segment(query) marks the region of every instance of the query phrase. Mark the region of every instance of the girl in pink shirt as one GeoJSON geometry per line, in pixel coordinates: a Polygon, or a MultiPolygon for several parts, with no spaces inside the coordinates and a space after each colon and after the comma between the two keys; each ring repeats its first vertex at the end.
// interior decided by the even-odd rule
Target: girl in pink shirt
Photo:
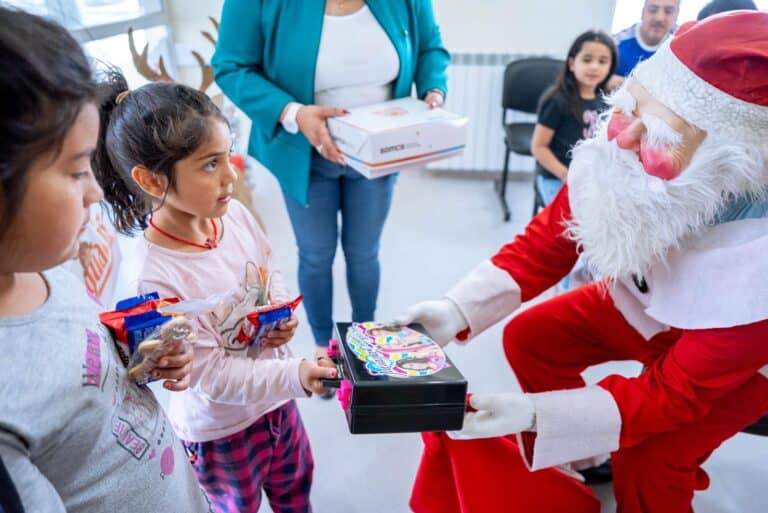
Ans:
{"type": "Polygon", "coordinates": [[[123,77],[113,72],[101,108],[102,126],[94,170],[114,211],[116,228],[125,234],[143,229],[141,270],[137,292],[159,291],[159,295],[193,299],[234,292],[229,304],[201,317],[199,334],[195,347],[190,388],[170,399],[169,418],[188,449],[199,480],[220,512],[258,512],[263,488],[275,513],[310,512],[309,497],[313,466],[309,442],[293,398],[324,392],[320,380],[335,377],[337,370],[293,357],[285,344],[293,335],[298,321],[293,317],[256,344],[241,331],[246,315],[254,310],[258,299],[267,294],[274,301],[289,300],[281,275],[271,268],[270,247],[265,235],[248,211],[230,196],[237,172],[229,165],[232,138],[227,120],[205,94],[177,83],[152,83],[130,92],[123,77]]]}

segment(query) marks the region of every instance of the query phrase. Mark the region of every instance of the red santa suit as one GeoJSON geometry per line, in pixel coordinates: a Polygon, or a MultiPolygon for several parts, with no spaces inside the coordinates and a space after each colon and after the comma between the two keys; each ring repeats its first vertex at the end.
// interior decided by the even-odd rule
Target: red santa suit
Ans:
{"type": "MultiPolygon", "coordinates": [[[[570,512],[599,513],[600,505],[591,490],[562,470],[593,464],[601,455],[611,454],[618,513],[688,513],[695,490],[706,489],[709,480],[700,466],[721,443],[768,412],[768,232],[768,217],[706,225],[650,263],[641,274],[628,274],[586,286],[533,306],[513,318],[504,329],[504,351],[524,392],[529,393],[535,409],[535,430],[500,438],[455,441],[442,433],[424,433],[425,449],[410,503],[416,513],[570,512]],[[647,369],[635,379],[611,375],[593,386],[585,386],[580,374],[589,366],[608,360],[640,360],[647,369]]],[[[697,127],[757,141],[768,136],[768,13],[738,14],[713,18],[714,26],[684,26],[674,40],[636,72],[636,78],[656,98],[697,127]],[[715,36],[723,49],[716,60],[703,48],[715,36]],[[726,110],[715,114],[707,107],[725,102],[726,110]],[[735,76],[747,87],[733,93],[735,76]],[[683,99],[673,91],[685,83],[683,99]],[[672,59],[661,75],[657,66],[672,59]],[[722,123],[731,116],[733,126],[722,123]]],[[[579,248],[567,231],[569,222],[581,212],[572,210],[568,187],[564,187],[553,203],[532,220],[525,232],[472,272],[447,294],[465,317],[471,335],[478,334],[559,281],[575,265],[579,248]]],[[[747,191],[754,194],[766,186],[764,161],[756,175],[758,188],[747,191]]]]}

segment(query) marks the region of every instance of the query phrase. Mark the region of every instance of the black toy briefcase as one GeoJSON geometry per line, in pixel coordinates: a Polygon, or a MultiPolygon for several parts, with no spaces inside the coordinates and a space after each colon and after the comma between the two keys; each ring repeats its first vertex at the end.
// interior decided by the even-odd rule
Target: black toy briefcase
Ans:
{"type": "Polygon", "coordinates": [[[439,431],[458,430],[462,427],[465,408],[467,381],[421,325],[391,326],[373,322],[359,323],[344,322],[335,324],[336,338],[329,348],[329,355],[337,365],[340,379],[326,381],[326,386],[339,387],[338,396],[348,422],[350,432],[355,434],[439,431]]]}

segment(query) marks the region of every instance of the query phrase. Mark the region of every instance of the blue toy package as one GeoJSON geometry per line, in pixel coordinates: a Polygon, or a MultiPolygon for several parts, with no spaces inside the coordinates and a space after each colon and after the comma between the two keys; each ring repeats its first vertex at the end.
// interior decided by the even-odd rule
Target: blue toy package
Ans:
{"type": "Polygon", "coordinates": [[[125,318],[125,328],[127,332],[129,351],[132,356],[136,351],[136,348],[143,340],[148,339],[157,328],[173,318],[168,315],[164,315],[155,310],[154,310],[131,316],[125,318]]]}
{"type": "Polygon", "coordinates": [[[293,311],[288,307],[284,307],[276,310],[265,312],[258,312],[258,319],[259,323],[251,345],[257,344],[271,331],[277,328],[282,321],[290,319],[293,311]]]}
{"type": "Polygon", "coordinates": [[[303,295],[300,295],[292,301],[263,307],[247,315],[247,319],[255,327],[255,333],[249,345],[254,346],[258,346],[267,334],[278,327],[280,323],[289,319],[294,311],[303,299],[303,295]]]}
{"type": "Polygon", "coordinates": [[[159,300],[159,292],[151,292],[146,294],[132,297],[117,302],[115,309],[117,311],[122,311],[130,309],[134,307],[148,302],[154,300],[159,300]]]}
{"type": "Polygon", "coordinates": [[[118,302],[115,310],[99,313],[99,319],[111,332],[121,360],[127,365],[130,358],[139,343],[150,329],[170,320],[170,314],[162,317],[158,312],[161,307],[179,302],[178,298],[170,298],[160,299],[157,291],[146,294],[125,299],[118,302]]]}

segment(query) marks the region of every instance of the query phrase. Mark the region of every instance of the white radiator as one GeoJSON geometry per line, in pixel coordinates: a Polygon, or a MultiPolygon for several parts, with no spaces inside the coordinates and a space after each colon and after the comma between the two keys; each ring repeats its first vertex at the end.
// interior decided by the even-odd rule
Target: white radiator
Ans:
{"type": "MultiPolygon", "coordinates": [[[[505,152],[501,102],[504,70],[507,62],[532,55],[458,53],[452,55],[451,63],[447,70],[448,78],[448,92],[445,106],[447,110],[466,115],[469,119],[466,149],[462,155],[430,164],[429,169],[469,171],[501,171],[505,152]]],[[[533,171],[534,161],[531,157],[523,157],[511,152],[509,166],[510,171],[533,171]]],[[[507,122],[518,121],[536,121],[536,115],[510,111],[507,116],[507,122]]]]}

